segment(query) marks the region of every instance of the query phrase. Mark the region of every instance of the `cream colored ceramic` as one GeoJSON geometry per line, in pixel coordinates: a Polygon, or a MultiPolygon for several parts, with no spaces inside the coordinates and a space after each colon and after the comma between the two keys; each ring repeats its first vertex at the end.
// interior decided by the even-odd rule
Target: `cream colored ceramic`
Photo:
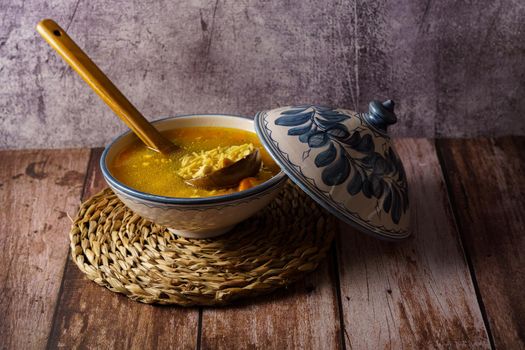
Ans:
{"type": "MultiPolygon", "coordinates": [[[[105,179],[112,189],[125,205],[141,216],[161,225],[167,226],[170,230],[178,235],[189,238],[209,238],[223,234],[232,228],[238,223],[248,218],[263,208],[275,197],[286,181],[286,175],[282,172],[265,182],[248,190],[227,195],[203,198],[179,198],[158,196],[138,191],[123,184],[111,175],[107,165],[111,163],[118,153],[137,138],[131,132],[127,132],[113,141],[105,150],[101,158],[101,168],[105,179]]],[[[153,124],[161,131],[179,127],[215,126],[236,128],[254,132],[253,120],[243,117],[227,115],[190,115],[159,120],[153,124]]]]}

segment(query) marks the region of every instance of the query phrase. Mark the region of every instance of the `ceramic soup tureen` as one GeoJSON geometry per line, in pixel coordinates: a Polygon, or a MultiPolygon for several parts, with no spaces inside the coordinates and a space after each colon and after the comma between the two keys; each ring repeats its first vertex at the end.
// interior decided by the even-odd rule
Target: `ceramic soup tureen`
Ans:
{"type": "Polygon", "coordinates": [[[403,166],[387,134],[387,126],[396,122],[393,101],[382,102],[372,101],[366,113],[358,113],[344,109],[335,109],[312,105],[285,107],[257,113],[255,119],[220,115],[193,115],[169,118],[155,122],[155,127],[162,131],[178,127],[213,126],[233,127],[256,132],[263,145],[283,171],[270,180],[248,190],[214,197],[196,198],[175,198],[143,193],[125,185],[112,175],[108,167],[119,152],[134,140],[134,136],[129,132],[115,139],[106,149],[101,158],[101,168],[107,182],[120,199],[131,209],[143,217],[165,226],[178,235],[190,238],[208,238],[225,233],[238,223],[250,217],[267,205],[278,193],[286,181],[285,173],[306,193],[335,216],[364,232],[383,239],[400,240],[409,236],[409,208],[407,182],[403,166]]]}
{"type": "Polygon", "coordinates": [[[406,175],[402,164],[387,133],[387,127],[397,121],[392,99],[384,102],[372,101],[367,112],[359,113],[344,109],[336,109],[312,105],[290,106],[257,113],[255,120],[255,129],[263,144],[288,176],[318,203],[342,220],[354,226],[359,230],[377,237],[390,240],[399,240],[409,236],[409,205],[406,175]]]}

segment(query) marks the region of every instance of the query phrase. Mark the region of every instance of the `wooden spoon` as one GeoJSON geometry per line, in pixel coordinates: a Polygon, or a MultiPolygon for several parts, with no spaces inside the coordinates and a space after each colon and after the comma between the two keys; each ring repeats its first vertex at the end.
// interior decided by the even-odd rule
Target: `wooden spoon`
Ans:
{"type": "Polygon", "coordinates": [[[76,44],[59,25],[52,20],[48,19],[44,19],[37,26],[37,30],[53,49],[55,49],[62,57],[86,82],[100,97],[126,124],[149,148],[162,153],[167,154],[179,148],[165,137],[151,124],[142,115],[129,101],[97,66],[76,44]]]}
{"type": "MultiPolygon", "coordinates": [[[[160,133],[129,101],[110,80],[68,35],[57,23],[49,19],[44,19],[37,26],[37,30],[50,46],[58,52],[62,57],[84,80],[99,96],[149,148],[167,155],[181,148],[160,133]]],[[[258,153],[254,156],[248,156],[234,163],[227,167],[199,178],[185,181],[190,185],[208,189],[236,186],[243,178],[254,176],[260,169],[261,161],[258,153]]]]}

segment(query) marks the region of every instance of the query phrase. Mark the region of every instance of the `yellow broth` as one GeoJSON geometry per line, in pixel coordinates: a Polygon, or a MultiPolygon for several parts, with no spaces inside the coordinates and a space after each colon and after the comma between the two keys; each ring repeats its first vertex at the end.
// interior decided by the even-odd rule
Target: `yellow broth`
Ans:
{"type": "Polygon", "coordinates": [[[198,189],[184,183],[183,179],[176,174],[177,169],[181,166],[181,157],[189,153],[212,149],[218,147],[240,145],[251,142],[260,151],[262,158],[262,167],[252,184],[257,185],[269,179],[278,173],[280,169],[262,146],[256,134],[251,132],[237,129],[220,127],[190,127],[171,130],[163,133],[182,148],[167,156],[148,149],[143,143],[137,140],[117,155],[113,164],[109,164],[109,169],[112,175],[126,185],[139,191],[162,196],[192,198],[222,195],[238,191],[239,187],[215,190],[198,189]]]}

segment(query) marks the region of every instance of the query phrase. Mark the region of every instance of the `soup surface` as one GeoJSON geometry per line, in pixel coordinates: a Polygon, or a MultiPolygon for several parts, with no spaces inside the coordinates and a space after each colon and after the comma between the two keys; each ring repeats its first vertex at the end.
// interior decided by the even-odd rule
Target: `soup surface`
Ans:
{"type": "Polygon", "coordinates": [[[148,149],[139,139],[116,156],[114,163],[109,165],[109,169],[113,176],[126,185],[142,192],[165,196],[190,198],[216,196],[234,192],[254,186],[269,179],[278,173],[280,169],[262,146],[256,134],[251,132],[232,128],[214,127],[193,127],[174,129],[163,133],[183,149],[167,156],[148,149]],[[206,151],[219,147],[235,146],[246,144],[251,144],[260,151],[262,162],[262,167],[258,174],[254,177],[241,182],[239,186],[233,188],[212,190],[199,189],[186,184],[177,173],[182,166],[182,161],[184,157],[196,152],[206,151]]]}

